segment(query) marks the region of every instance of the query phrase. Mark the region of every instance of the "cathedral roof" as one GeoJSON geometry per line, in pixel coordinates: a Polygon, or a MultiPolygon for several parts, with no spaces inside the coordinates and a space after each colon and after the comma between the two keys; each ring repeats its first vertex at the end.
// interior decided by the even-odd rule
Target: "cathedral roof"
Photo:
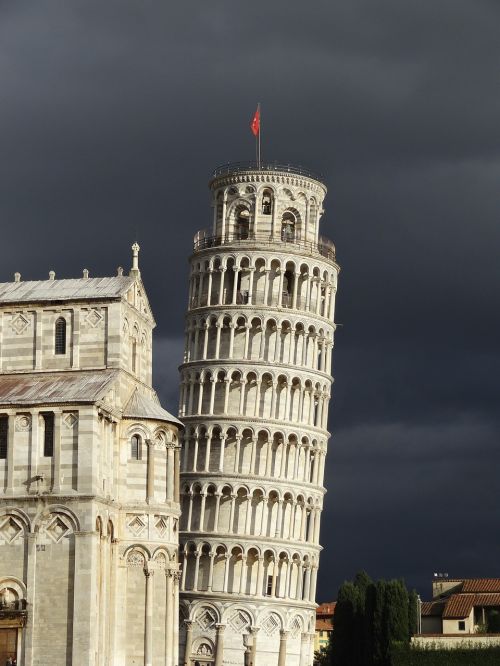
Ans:
{"type": "Polygon", "coordinates": [[[125,294],[136,279],[129,276],[113,276],[115,277],[93,278],[63,279],[58,280],[26,281],[0,283],[0,303],[10,303],[90,299],[99,299],[118,298],[125,294]]]}
{"type": "Polygon", "coordinates": [[[118,370],[105,370],[100,372],[92,371],[0,375],[0,405],[21,405],[73,403],[91,403],[96,401],[106,394],[118,374],[118,370]]]}
{"type": "Polygon", "coordinates": [[[164,421],[181,426],[184,426],[178,419],[162,408],[159,402],[148,398],[140,394],[136,387],[133,393],[123,412],[122,417],[128,419],[151,420],[164,421]]]}

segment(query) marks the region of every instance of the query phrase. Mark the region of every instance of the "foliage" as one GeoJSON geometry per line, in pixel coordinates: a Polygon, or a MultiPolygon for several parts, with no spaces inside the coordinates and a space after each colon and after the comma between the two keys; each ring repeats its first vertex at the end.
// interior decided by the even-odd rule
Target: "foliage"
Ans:
{"type": "Polygon", "coordinates": [[[500,647],[472,648],[438,649],[429,649],[412,647],[407,643],[403,644],[394,644],[391,655],[391,666],[497,666],[500,662],[500,647]]]}
{"type": "Polygon", "coordinates": [[[373,582],[365,572],[359,572],[353,582],[347,581],[340,587],[334,617],[334,626],[332,638],[331,663],[337,666],[391,666],[391,646],[394,641],[408,642],[410,636],[416,629],[417,600],[415,592],[409,594],[403,581],[397,580],[373,582]]]}

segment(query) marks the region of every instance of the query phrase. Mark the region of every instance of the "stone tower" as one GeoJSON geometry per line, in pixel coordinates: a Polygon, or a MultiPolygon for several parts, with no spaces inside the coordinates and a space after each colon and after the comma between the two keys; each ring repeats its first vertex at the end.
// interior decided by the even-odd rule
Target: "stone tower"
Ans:
{"type": "Polygon", "coordinates": [[[332,378],[330,372],[334,329],[333,316],[338,273],[333,242],[319,236],[319,225],[326,188],[313,174],[291,166],[231,164],[216,170],[210,183],[213,200],[213,228],[196,234],[191,265],[184,362],[181,367],[180,415],[186,427],[181,475],[181,665],[312,666],[315,619],[315,596],[319,554],[319,526],[324,494],[323,479],[328,437],[327,418],[332,378]]]}

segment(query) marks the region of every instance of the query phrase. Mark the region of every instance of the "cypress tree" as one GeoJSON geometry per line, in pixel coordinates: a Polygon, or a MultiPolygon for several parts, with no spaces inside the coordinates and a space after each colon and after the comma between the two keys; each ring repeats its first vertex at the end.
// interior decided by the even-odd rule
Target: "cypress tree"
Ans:
{"type": "Polygon", "coordinates": [[[345,582],[339,589],[334,615],[334,625],[332,641],[333,648],[332,649],[333,663],[337,666],[359,666],[358,652],[356,630],[357,611],[359,606],[359,592],[356,586],[351,582],[345,582]]]}

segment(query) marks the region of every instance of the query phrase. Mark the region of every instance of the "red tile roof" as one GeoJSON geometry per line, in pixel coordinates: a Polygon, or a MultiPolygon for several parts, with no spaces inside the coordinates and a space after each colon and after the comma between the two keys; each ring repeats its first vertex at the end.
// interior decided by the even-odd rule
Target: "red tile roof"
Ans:
{"type": "Polygon", "coordinates": [[[336,602],[334,601],[332,602],[325,602],[319,605],[316,610],[316,614],[317,616],[326,615],[333,615],[333,614],[335,610],[336,602]]]}
{"type": "Polygon", "coordinates": [[[441,617],[444,609],[445,603],[444,601],[431,601],[429,602],[422,602],[421,607],[421,612],[422,616],[430,617],[432,616],[441,617]]]}
{"type": "Polygon", "coordinates": [[[470,615],[473,605],[475,595],[469,594],[470,595],[460,594],[454,594],[448,599],[442,617],[445,618],[464,618],[470,615]]]}
{"type": "Polygon", "coordinates": [[[500,593],[494,594],[468,594],[461,593],[451,595],[446,604],[442,617],[445,618],[463,618],[468,617],[473,607],[483,607],[500,606],[500,593]]]}
{"type": "Polygon", "coordinates": [[[480,593],[484,592],[489,593],[500,593],[500,578],[486,578],[482,579],[464,579],[461,592],[466,593],[480,593]]]}

